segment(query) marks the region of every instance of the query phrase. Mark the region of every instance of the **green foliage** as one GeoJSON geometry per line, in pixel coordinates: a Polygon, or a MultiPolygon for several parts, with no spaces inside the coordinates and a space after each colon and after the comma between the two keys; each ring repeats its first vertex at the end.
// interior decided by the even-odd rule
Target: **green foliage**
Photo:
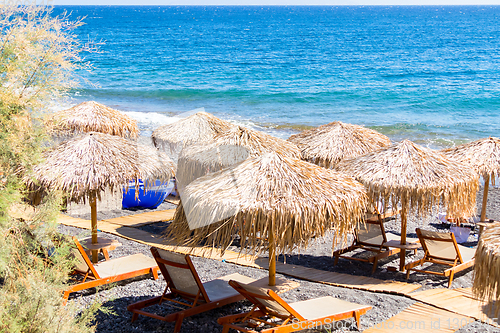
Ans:
{"type": "Polygon", "coordinates": [[[81,22],[71,22],[65,17],[53,17],[49,9],[42,7],[28,7],[0,6],[0,332],[89,332],[94,330],[89,324],[93,319],[96,308],[92,307],[75,317],[76,309],[62,306],[62,292],[72,266],[68,242],[63,242],[57,232],[54,219],[60,208],[61,194],[51,192],[34,211],[21,201],[25,195],[23,185],[20,179],[23,173],[40,160],[45,134],[38,118],[49,102],[60,97],[77,83],[73,80],[75,69],[86,67],[78,53],[83,49],[72,32],[81,22]]]}

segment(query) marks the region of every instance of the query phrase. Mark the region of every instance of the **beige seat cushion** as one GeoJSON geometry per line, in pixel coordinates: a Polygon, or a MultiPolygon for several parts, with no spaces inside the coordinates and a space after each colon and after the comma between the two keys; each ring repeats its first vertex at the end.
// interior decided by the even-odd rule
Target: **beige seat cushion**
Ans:
{"type": "Polygon", "coordinates": [[[461,256],[464,263],[470,261],[474,258],[476,252],[476,248],[469,248],[459,245],[458,245],[461,256]]]}
{"type": "Polygon", "coordinates": [[[208,296],[210,301],[214,302],[222,299],[239,295],[237,291],[228,284],[228,280],[233,280],[245,284],[251,283],[255,281],[255,279],[235,273],[223,277],[212,280],[202,284],[208,296]]]}
{"type": "Polygon", "coordinates": [[[362,305],[348,302],[331,296],[326,296],[324,297],[288,304],[303,317],[307,320],[310,320],[322,318],[346,312],[351,311],[362,309],[367,307],[366,305],[362,305]]]}
{"type": "Polygon", "coordinates": [[[97,272],[101,278],[105,278],[126,273],[149,268],[156,267],[157,265],[155,260],[142,254],[135,254],[133,255],[127,256],[109,260],[94,265],[97,272]]]}
{"type": "Polygon", "coordinates": [[[366,225],[361,225],[357,231],[357,236],[359,241],[373,246],[380,246],[384,242],[383,237],[382,231],[380,225],[368,223],[364,224],[366,225]]]}

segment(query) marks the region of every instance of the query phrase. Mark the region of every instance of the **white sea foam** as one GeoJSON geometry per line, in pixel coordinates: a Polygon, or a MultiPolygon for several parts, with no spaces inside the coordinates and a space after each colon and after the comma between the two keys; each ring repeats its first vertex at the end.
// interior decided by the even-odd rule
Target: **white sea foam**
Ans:
{"type": "MultiPolygon", "coordinates": [[[[123,112],[137,121],[141,131],[153,131],[160,126],[170,124],[192,115],[196,113],[202,111],[206,110],[203,108],[199,108],[192,110],[178,114],[174,116],[170,116],[163,114],[152,112],[143,112],[127,111],[123,112]]],[[[143,135],[146,133],[142,133],[143,135]]],[[[146,134],[149,135],[149,133],[146,134]]]]}
{"type": "Polygon", "coordinates": [[[136,120],[140,126],[153,129],[160,126],[173,123],[183,118],[178,116],[169,116],[162,114],[151,112],[140,112],[128,111],[123,113],[131,117],[136,120]]]}

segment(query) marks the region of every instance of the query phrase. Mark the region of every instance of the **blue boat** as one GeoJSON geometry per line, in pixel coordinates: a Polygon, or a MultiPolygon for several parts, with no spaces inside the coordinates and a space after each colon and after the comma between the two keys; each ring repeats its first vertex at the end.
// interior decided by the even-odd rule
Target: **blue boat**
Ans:
{"type": "Polygon", "coordinates": [[[174,188],[174,181],[161,182],[160,180],[156,180],[155,185],[150,187],[146,190],[143,182],[139,179],[139,194],[136,199],[136,191],[135,182],[131,181],[129,184],[128,192],[126,188],[124,188],[123,191],[122,208],[126,209],[131,208],[140,207],[145,208],[149,208],[153,209],[158,207],[172,191],[174,188]]]}

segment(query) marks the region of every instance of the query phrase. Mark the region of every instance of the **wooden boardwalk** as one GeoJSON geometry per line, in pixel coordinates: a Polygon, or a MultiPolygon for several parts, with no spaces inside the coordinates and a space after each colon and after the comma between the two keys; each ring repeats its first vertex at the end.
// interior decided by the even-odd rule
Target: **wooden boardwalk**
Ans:
{"type": "Polygon", "coordinates": [[[168,210],[156,211],[143,213],[132,215],[103,220],[101,221],[120,225],[122,226],[137,227],[158,222],[169,221],[173,219],[175,213],[175,209],[170,209],[168,210]]]}
{"type": "MultiPolygon", "coordinates": [[[[304,280],[314,282],[353,289],[366,290],[366,291],[379,292],[400,295],[406,295],[421,287],[421,284],[412,284],[403,282],[382,280],[370,277],[353,275],[327,271],[295,265],[287,264],[277,263],[276,268],[276,272],[286,275],[304,280]]],[[[264,263],[262,259],[257,259],[256,264],[261,263],[260,267],[267,269],[267,262],[264,263]]]]}
{"type": "Polygon", "coordinates": [[[410,293],[407,296],[418,301],[433,305],[433,306],[459,314],[468,316],[497,327],[500,327],[496,319],[489,316],[488,314],[490,310],[487,302],[475,299],[472,294],[471,288],[446,289],[442,288],[432,289],[419,292],[410,293]]]}
{"type": "Polygon", "coordinates": [[[451,333],[470,323],[476,321],[472,318],[454,313],[446,310],[440,309],[430,305],[417,302],[401,312],[385,321],[377,324],[363,331],[365,333],[397,333],[402,332],[425,333],[429,332],[436,333],[451,333]]]}

